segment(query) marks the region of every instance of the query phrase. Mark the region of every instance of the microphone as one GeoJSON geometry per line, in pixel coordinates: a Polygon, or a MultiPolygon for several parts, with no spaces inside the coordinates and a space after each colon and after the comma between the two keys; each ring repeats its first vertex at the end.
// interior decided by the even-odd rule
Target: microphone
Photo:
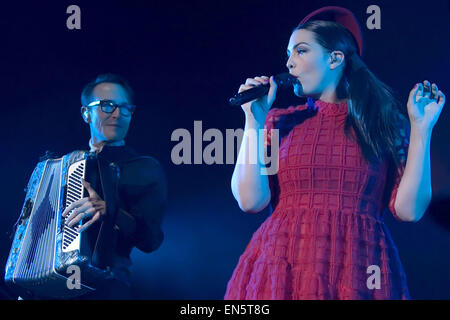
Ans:
{"type": "MultiPolygon", "coordinates": [[[[239,106],[255,99],[262,97],[268,93],[270,88],[270,84],[261,84],[249,89],[235,95],[229,99],[229,103],[234,106],[239,106]]],[[[282,73],[274,76],[274,80],[280,89],[289,88],[295,85],[300,83],[297,78],[288,73],[282,73]]]]}

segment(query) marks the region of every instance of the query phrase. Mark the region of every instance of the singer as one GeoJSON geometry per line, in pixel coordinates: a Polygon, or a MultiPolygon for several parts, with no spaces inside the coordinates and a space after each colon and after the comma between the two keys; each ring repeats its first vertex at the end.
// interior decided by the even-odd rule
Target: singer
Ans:
{"type": "MultiPolygon", "coordinates": [[[[295,95],[308,97],[307,104],[281,109],[270,109],[276,97],[277,85],[272,78],[262,76],[248,79],[238,90],[242,92],[260,84],[270,84],[269,93],[263,97],[242,105],[246,118],[244,135],[238,157],[244,159],[248,156],[249,144],[246,131],[263,128],[279,130],[280,144],[278,173],[270,176],[259,173],[265,165],[237,161],[231,183],[233,194],[242,210],[251,213],[262,211],[270,202],[273,212],[253,235],[250,242],[241,256],[226,289],[225,299],[410,299],[406,276],[396,247],[384,222],[384,214],[387,210],[399,221],[416,222],[424,215],[431,200],[430,149],[431,134],[445,103],[445,94],[428,81],[418,82],[410,92],[407,104],[407,116],[402,114],[399,103],[388,86],[375,77],[361,59],[363,45],[360,27],[351,11],[340,7],[324,7],[308,15],[291,34],[287,49],[287,68],[300,82],[294,86],[295,95]]],[[[269,146],[271,139],[269,129],[264,145],[269,146]]]]}

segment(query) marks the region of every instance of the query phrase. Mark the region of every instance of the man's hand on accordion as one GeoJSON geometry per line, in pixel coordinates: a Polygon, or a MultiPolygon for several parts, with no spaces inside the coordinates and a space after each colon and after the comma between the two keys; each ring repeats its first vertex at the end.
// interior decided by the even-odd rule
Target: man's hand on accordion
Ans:
{"type": "Polygon", "coordinates": [[[72,227],[78,224],[81,220],[86,218],[91,217],[91,219],[78,227],[76,231],[81,232],[87,229],[91,225],[101,218],[106,212],[106,203],[99,196],[89,183],[83,179],[81,179],[83,185],[89,193],[89,197],[85,197],[74,202],[65,209],[62,215],[64,218],[71,210],[72,212],[66,220],[66,224],[72,227]]]}

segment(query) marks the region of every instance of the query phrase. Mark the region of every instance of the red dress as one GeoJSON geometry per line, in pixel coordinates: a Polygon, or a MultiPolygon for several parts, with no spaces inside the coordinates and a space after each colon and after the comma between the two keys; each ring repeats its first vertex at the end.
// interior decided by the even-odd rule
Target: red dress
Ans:
{"type": "MultiPolygon", "coordinates": [[[[383,215],[384,209],[388,210],[399,220],[395,213],[394,202],[405,162],[409,140],[407,120],[404,116],[399,128],[403,138],[397,146],[402,158],[402,167],[389,170],[391,161],[385,161],[370,164],[364,160],[358,143],[345,137],[344,126],[348,110],[346,102],[340,104],[328,103],[318,100],[310,100],[308,104],[281,109],[271,109],[267,115],[265,128],[280,128],[279,170],[276,175],[269,176],[274,211],[253,235],[252,239],[241,256],[227,287],[224,299],[410,299],[404,270],[396,247],[384,222],[383,215]],[[368,279],[375,273],[369,267],[374,265],[378,267],[379,288],[368,285],[368,279]],[[311,116],[298,123],[306,111],[313,111],[311,116]],[[391,187],[386,189],[391,178],[391,187]]],[[[376,283],[372,276],[370,284],[376,283]]]]}

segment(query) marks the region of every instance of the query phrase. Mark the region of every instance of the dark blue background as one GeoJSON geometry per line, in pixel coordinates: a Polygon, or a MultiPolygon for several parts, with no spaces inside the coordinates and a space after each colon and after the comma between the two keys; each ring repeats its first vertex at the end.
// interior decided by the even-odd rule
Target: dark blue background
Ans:
{"type": "MultiPolygon", "coordinates": [[[[450,5],[448,0],[410,1],[332,1],[244,1],[113,1],[103,2],[57,1],[22,2],[3,6],[0,15],[0,51],[1,129],[2,144],[1,168],[0,265],[5,265],[10,245],[7,234],[20,213],[24,197],[23,190],[38,159],[47,149],[61,155],[80,148],[87,148],[89,130],[80,117],[80,91],[85,83],[103,72],[119,73],[129,80],[136,93],[138,108],[126,141],[141,153],[151,155],[160,160],[168,177],[170,202],[164,221],[165,240],[160,248],[152,254],[132,253],[135,298],[150,299],[222,299],[229,278],[252,234],[269,215],[269,210],[254,215],[241,212],[231,193],[230,184],[233,165],[174,165],[171,161],[171,133],[177,128],[186,128],[193,134],[194,120],[201,120],[204,128],[232,129],[243,127],[244,116],[240,108],[231,108],[226,102],[247,77],[285,72],[285,51],[291,31],[306,14],[325,5],[339,5],[351,9],[362,24],[365,43],[364,60],[374,73],[397,91],[406,108],[407,95],[415,83],[427,79],[435,83],[450,97],[449,63],[450,5]],[[369,30],[365,27],[366,7],[377,3],[381,9],[381,30],[369,30]],[[68,30],[66,9],[71,3],[81,6],[81,30],[68,30]]],[[[427,215],[417,224],[400,223],[388,216],[387,221],[405,267],[412,297],[416,299],[450,299],[450,229],[446,229],[448,208],[450,168],[448,142],[450,119],[446,104],[433,133],[431,151],[433,202],[427,215]],[[439,224],[432,217],[440,217],[439,224]]],[[[277,108],[298,103],[291,93],[283,93],[276,102],[277,108]]],[[[0,296],[7,298],[7,290],[1,285],[0,296]]]]}

